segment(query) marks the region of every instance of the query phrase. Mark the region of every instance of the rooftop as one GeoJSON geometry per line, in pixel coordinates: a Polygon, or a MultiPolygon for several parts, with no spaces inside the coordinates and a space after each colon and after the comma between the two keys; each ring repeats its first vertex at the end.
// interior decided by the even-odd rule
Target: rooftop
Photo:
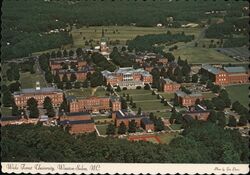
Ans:
{"type": "Polygon", "coordinates": [[[72,112],[70,113],[66,113],[67,116],[75,116],[84,115],[82,116],[90,115],[90,113],[88,112],[72,112]]]}
{"type": "Polygon", "coordinates": [[[208,64],[202,64],[202,68],[213,74],[218,74],[220,71],[220,69],[208,64]]]}
{"type": "Polygon", "coordinates": [[[117,119],[126,119],[137,118],[141,118],[142,116],[133,115],[133,114],[126,112],[125,112],[121,110],[120,110],[116,112],[116,115],[117,119]]]}
{"type": "Polygon", "coordinates": [[[27,94],[29,94],[34,93],[32,94],[47,93],[60,92],[64,92],[60,89],[58,89],[54,87],[42,87],[38,90],[34,88],[20,89],[22,90],[18,92],[14,92],[14,95],[27,94]]]}
{"type": "Polygon", "coordinates": [[[244,73],[248,71],[243,67],[239,66],[238,66],[236,67],[224,67],[224,70],[229,73],[244,73]]]}
{"type": "Polygon", "coordinates": [[[164,83],[173,83],[173,81],[167,78],[162,79],[166,82],[164,83]]]}

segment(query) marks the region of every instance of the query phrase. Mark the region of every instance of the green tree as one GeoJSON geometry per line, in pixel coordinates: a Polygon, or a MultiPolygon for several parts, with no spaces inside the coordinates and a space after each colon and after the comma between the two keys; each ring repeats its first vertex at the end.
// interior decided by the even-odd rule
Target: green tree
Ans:
{"type": "Polygon", "coordinates": [[[155,129],[156,131],[160,131],[164,130],[164,124],[161,118],[159,117],[158,117],[155,122],[155,129]]]}
{"type": "Polygon", "coordinates": [[[54,83],[56,83],[56,84],[60,82],[61,82],[61,81],[60,77],[58,73],[57,72],[54,76],[54,83]]]}
{"type": "Polygon", "coordinates": [[[13,93],[17,91],[20,91],[20,86],[21,86],[19,82],[17,80],[16,82],[9,84],[8,88],[11,93],[13,93]]]}
{"type": "Polygon", "coordinates": [[[21,113],[20,112],[15,102],[13,102],[12,105],[12,115],[15,116],[20,116],[21,113]]]}
{"type": "Polygon", "coordinates": [[[234,116],[229,116],[228,126],[232,127],[236,127],[237,123],[237,122],[234,116]]]}
{"type": "Polygon", "coordinates": [[[136,131],[136,125],[137,127],[135,120],[131,120],[129,123],[128,132],[131,133],[135,133],[136,131]]]}
{"type": "Polygon", "coordinates": [[[64,49],[63,53],[63,57],[67,57],[68,55],[68,53],[66,49],[64,49]]]}
{"type": "Polygon", "coordinates": [[[122,97],[120,98],[121,104],[121,108],[123,109],[127,109],[128,108],[126,100],[122,97]]]}
{"type": "Polygon", "coordinates": [[[59,50],[58,50],[56,55],[57,55],[58,58],[61,58],[62,56],[62,52],[59,50]]]}
{"type": "Polygon", "coordinates": [[[52,107],[53,107],[51,98],[47,96],[48,97],[45,97],[43,104],[44,109],[48,109],[52,107]]]}
{"type": "Polygon", "coordinates": [[[13,99],[12,98],[11,92],[8,90],[4,92],[3,91],[2,102],[4,107],[11,107],[13,99]]]}
{"type": "Polygon", "coordinates": [[[51,72],[50,71],[46,71],[48,72],[45,72],[45,78],[48,83],[52,83],[53,82],[53,78],[54,78],[51,72]]]}
{"type": "Polygon", "coordinates": [[[67,81],[65,87],[67,89],[72,89],[72,85],[70,81],[67,81]]]}
{"type": "Polygon", "coordinates": [[[31,118],[35,118],[39,117],[39,113],[37,100],[32,97],[33,98],[31,98],[27,100],[27,104],[28,108],[27,108],[29,111],[30,112],[29,117],[31,118]]]}
{"type": "Polygon", "coordinates": [[[64,89],[64,83],[60,81],[60,82],[56,84],[58,89],[64,89]]]}
{"type": "Polygon", "coordinates": [[[142,111],[141,107],[139,107],[137,113],[137,115],[141,115],[142,111]]]}
{"type": "Polygon", "coordinates": [[[218,124],[219,126],[224,127],[226,126],[226,120],[224,112],[218,112],[217,114],[218,124]]]}
{"type": "Polygon", "coordinates": [[[70,81],[73,82],[74,82],[78,79],[77,78],[75,73],[71,73],[70,77],[70,81]]]}
{"type": "Polygon", "coordinates": [[[68,82],[68,77],[66,73],[64,73],[62,79],[63,82],[68,82]]]}
{"type": "Polygon", "coordinates": [[[212,112],[211,110],[208,117],[208,121],[213,122],[211,123],[216,123],[217,119],[217,115],[216,111],[212,110],[212,112]]]}
{"type": "Polygon", "coordinates": [[[245,115],[241,115],[239,119],[238,125],[241,126],[246,126],[248,122],[247,116],[245,115]]]}
{"type": "Polygon", "coordinates": [[[224,143],[223,146],[223,156],[222,154],[223,159],[223,163],[235,163],[240,162],[240,155],[235,149],[232,143],[224,143]]]}
{"type": "Polygon", "coordinates": [[[118,85],[116,90],[117,92],[121,92],[121,89],[119,85],[118,85]]]}
{"type": "Polygon", "coordinates": [[[72,50],[69,51],[69,56],[73,57],[72,56],[74,55],[74,51],[72,50]]]}
{"type": "Polygon", "coordinates": [[[81,85],[81,83],[77,81],[78,82],[75,82],[74,86],[76,89],[80,89],[81,85]]]}
{"type": "Polygon", "coordinates": [[[104,79],[102,73],[99,71],[94,72],[92,75],[91,73],[90,79],[91,87],[93,87],[102,86],[104,83],[104,79]]]}
{"type": "Polygon", "coordinates": [[[110,123],[106,129],[106,134],[109,135],[115,135],[115,125],[111,123],[110,123]]]}
{"type": "Polygon", "coordinates": [[[124,122],[122,121],[119,126],[118,129],[118,134],[126,134],[127,130],[127,128],[124,122]]]}
{"type": "Polygon", "coordinates": [[[83,50],[81,48],[77,48],[76,51],[77,56],[79,57],[83,55],[83,50]]]}

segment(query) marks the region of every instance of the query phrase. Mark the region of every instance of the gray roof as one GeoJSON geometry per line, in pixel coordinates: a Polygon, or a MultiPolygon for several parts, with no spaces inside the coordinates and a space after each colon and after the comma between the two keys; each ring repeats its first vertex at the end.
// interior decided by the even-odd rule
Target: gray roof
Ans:
{"type": "Polygon", "coordinates": [[[173,83],[173,81],[168,78],[166,78],[162,79],[166,82],[164,83],[173,83]]]}
{"type": "Polygon", "coordinates": [[[202,64],[202,68],[213,74],[218,74],[220,71],[220,69],[208,64],[202,64]]]}
{"type": "Polygon", "coordinates": [[[244,73],[248,71],[243,67],[239,66],[237,67],[224,67],[224,70],[229,73],[244,73]]]}
{"type": "Polygon", "coordinates": [[[34,88],[21,89],[21,91],[19,92],[14,92],[14,95],[27,94],[34,93],[32,94],[47,93],[62,92],[64,92],[60,89],[58,89],[54,87],[42,87],[38,90],[34,88]]]}
{"type": "Polygon", "coordinates": [[[145,117],[144,118],[143,117],[141,121],[145,124],[153,124],[153,120],[152,122],[149,118],[145,117]]]}

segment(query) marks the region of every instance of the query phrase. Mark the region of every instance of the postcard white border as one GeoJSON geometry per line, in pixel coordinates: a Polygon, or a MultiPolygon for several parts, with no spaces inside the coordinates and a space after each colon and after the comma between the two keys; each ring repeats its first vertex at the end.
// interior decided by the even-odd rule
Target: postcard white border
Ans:
{"type": "Polygon", "coordinates": [[[165,164],[149,163],[145,164],[141,163],[43,163],[39,162],[35,163],[17,162],[2,162],[1,164],[2,168],[2,172],[7,173],[29,173],[34,174],[36,173],[45,174],[49,173],[54,174],[56,173],[61,174],[92,174],[90,173],[97,174],[97,173],[104,174],[106,173],[113,174],[117,173],[122,174],[124,173],[129,174],[141,174],[139,173],[145,174],[149,173],[150,174],[158,174],[156,173],[164,174],[168,173],[170,174],[174,174],[178,173],[182,174],[186,173],[191,174],[197,174],[195,173],[203,174],[207,173],[208,174],[248,174],[249,170],[248,164],[165,164]]]}

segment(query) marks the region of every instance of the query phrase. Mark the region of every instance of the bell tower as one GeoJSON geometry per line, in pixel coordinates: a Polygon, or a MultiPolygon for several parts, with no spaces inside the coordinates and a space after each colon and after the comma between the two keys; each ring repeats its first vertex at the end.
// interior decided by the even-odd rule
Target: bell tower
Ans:
{"type": "Polygon", "coordinates": [[[107,43],[107,39],[104,34],[104,29],[102,29],[102,33],[100,43],[100,51],[103,52],[107,52],[108,50],[107,43]]]}
{"type": "Polygon", "coordinates": [[[38,80],[36,83],[36,88],[34,89],[39,90],[41,89],[40,84],[40,82],[38,80]]]}

